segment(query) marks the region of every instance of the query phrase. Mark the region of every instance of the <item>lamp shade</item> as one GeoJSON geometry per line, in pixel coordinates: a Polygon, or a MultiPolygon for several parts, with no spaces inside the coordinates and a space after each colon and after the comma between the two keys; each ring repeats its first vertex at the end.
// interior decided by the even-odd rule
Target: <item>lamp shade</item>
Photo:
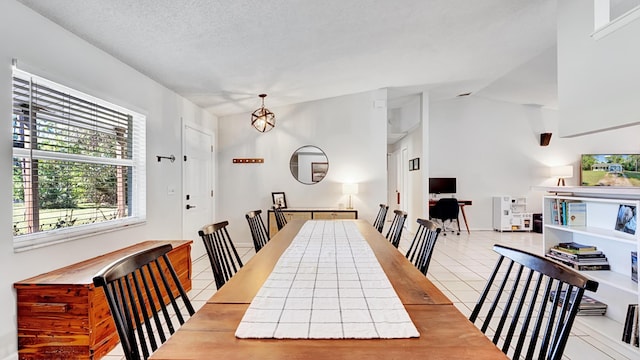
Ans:
{"type": "Polygon", "coordinates": [[[343,194],[348,195],[358,194],[358,184],[356,183],[344,183],[342,189],[343,194]]]}
{"type": "Polygon", "coordinates": [[[570,166],[559,166],[551,167],[550,170],[550,177],[559,178],[569,178],[573,177],[573,166],[568,165],[570,166]]]}

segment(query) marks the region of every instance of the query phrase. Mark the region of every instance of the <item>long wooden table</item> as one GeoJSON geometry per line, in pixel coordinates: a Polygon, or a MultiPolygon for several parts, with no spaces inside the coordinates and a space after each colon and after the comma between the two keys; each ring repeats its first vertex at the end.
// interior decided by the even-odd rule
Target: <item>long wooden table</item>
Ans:
{"type": "Polygon", "coordinates": [[[214,294],[204,306],[164,344],[152,355],[151,359],[304,359],[446,359],[508,359],[503,353],[456,309],[450,300],[423,275],[395,248],[365,220],[353,220],[371,247],[420,334],[420,338],[402,339],[370,339],[366,340],[344,339],[333,340],[267,339],[239,339],[235,337],[235,331],[251,301],[271,272],[281,255],[287,248],[305,221],[291,221],[223,287],[214,294]]]}

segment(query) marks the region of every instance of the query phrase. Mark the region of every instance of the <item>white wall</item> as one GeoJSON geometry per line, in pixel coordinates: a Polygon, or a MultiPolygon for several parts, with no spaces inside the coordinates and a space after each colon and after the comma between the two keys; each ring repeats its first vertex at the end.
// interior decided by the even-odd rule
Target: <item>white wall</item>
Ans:
{"type": "MultiPolygon", "coordinates": [[[[390,153],[406,148],[407,150],[409,159],[419,158],[420,166],[420,170],[410,171],[406,172],[408,188],[406,190],[408,195],[407,202],[403,207],[408,214],[405,224],[407,228],[410,232],[415,232],[417,228],[416,218],[426,218],[428,206],[424,199],[426,199],[423,193],[424,188],[423,184],[428,172],[428,161],[427,157],[423,156],[423,138],[422,103],[421,96],[416,96],[414,101],[405,104],[397,110],[402,122],[417,123],[417,127],[411,131],[408,135],[387,148],[390,153]]],[[[387,217],[388,222],[392,220],[392,212],[387,217]]],[[[393,177],[396,169],[389,169],[393,177]]],[[[405,165],[408,170],[408,164],[405,165]]]]}
{"type": "MultiPolygon", "coordinates": [[[[564,136],[573,135],[635,124],[640,124],[640,89],[638,85],[640,81],[640,48],[636,45],[640,36],[640,21],[637,20],[600,39],[595,39],[590,36],[594,30],[594,18],[593,1],[577,0],[565,0],[557,2],[558,16],[558,101],[560,112],[560,133],[564,136]]],[[[640,135],[636,127],[635,132],[640,135]]]]}
{"type": "MultiPolygon", "coordinates": [[[[0,359],[16,359],[17,341],[15,292],[12,286],[14,282],[135,243],[149,239],[178,239],[182,237],[181,221],[182,211],[180,194],[167,195],[167,189],[169,185],[181,190],[181,162],[156,162],[155,155],[175,154],[178,158],[182,154],[180,117],[185,113],[196,122],[213,128],[217,119],[143,75],[12,0],[4,0],[0,5],[0,89],[4,89],[0,98],[0,111],[7,120],[11,111],[11,60],[16,57],[20,68],[143,114],[147,115],[147,221],[145,225],[19,253],[13,253],[11,216],[0,217],[0,228],[6,231],[0,246],[0,261],[2,273],[0,286],[0,359]]],[[[3,121],[2,130],[0,168],[11,169],[11,121],[3,121]]],[[[6,215],[12,212],[11,191],[9,185],[12,180],[10,171],[1,171],[0,175],[4,190],[0,192],[0,201],[6,215]]]]}
{"type": "Polygon", "coordinates": [[[581,153],[640,153],[640,144],[638,140],[639,126],[615,130],[573,138],[562,138],[557,136],[559,119],[557,111],[484,99],[472,96],[430,103],[429,143],[429,177],[457,177],[458,198],[473,200],[473,205],[465,208],[470,228],[476,230],[492,230],[492,208],[491,197],[495,195],[528,196],[529,210],[541,213],[542,193],[530,190],[530,186],[555,186],[557,179],[550,178],[545,173],[549,166],[574,165],[574,177],[567,180],[567,185],[578,186],[580,157],[581,153]],[[550,145],[543,147],[539,145],[539,132],[553,132],[550,145]]]}
{"type": "Polygon", "coordinates": [[[217,221],[228,220],[230,234],[235,243],[251,244],[250,232],[244,215],[249,211],[259,209],[265,212],[263,218],[266,223],[266,212],[272,205],[271,192],[285,192],[288,207],[338,208],[339,204],[347,205],[348,199],[342,192],[342,183],[359,183],[359,193],[353,196],[353,206],[358,212],[359,218],[373,221],[380,205],[386,201],[386,107],[377,104],[386,103],[386,89],[369,92],[344,96],[278,108],[267,107],[276,114],[276,127],[267,133],[260,133],[250,126],[250,113],[219,118],[218,151],[218,184],[217,221]],[[308,186],[295,180],[289,169],[290,156],[295,150],[304,145],[315,145],[324,151],[328,158],[329,168],[327,175],[321,182],[308,186]],[[232,158],[264,158],[264,164],[232,164],[232,158]]]}

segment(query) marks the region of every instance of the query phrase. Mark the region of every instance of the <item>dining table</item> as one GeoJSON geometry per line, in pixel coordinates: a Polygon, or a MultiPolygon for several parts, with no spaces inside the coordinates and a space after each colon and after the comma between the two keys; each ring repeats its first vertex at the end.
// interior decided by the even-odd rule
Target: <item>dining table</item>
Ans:
{"type": "Polygon", "coordinates": [[[507,359],[506,355],[498,348],[453,305],[452,301],[408,261],[404,255],[397,249],[366,220],[333,220],[353,223],[372,251],[420,336],[401,338],[238,338],[236,332],[252,302],[270,276],[280,259],[290,246],[307,221],[315,220],[294,220],[289,222],[223,286],[178,330],[149,357],[154,360],[219,359],[402,359],[507,359]]]}

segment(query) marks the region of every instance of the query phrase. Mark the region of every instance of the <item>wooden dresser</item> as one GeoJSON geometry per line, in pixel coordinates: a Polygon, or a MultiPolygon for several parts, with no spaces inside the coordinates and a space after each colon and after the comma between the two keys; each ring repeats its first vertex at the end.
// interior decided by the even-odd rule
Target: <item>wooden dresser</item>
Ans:
{"type": "MultiPolygon", "coordinates": [[[[309,220],[314,219],[318,220],[333,219],[358,219],[358,212],[354,209],[345,209],[315,208],[316,209],[308,208],[292,208],[290,209],[283,209],[282,211],[288,221],[295,220],[309,220]]],[[[269,238],[273,237],[278,231],[274,213],[271,208],[268,212],[267,226],[269,231],[269,238]]]]}
{"type": "Polygon", "coordinates": [[[191,289],[192,268],[191,255],[191,240],[161,240],[143,242],[21,281],[14,284],[17,293],[18,359],[98,359],[105,355],[119,343],[119,338],[109,310],[103,290],[95,288],[92,282],[93,276],[107,265],[126,255],[162,244],[170,243],[174,248],[168,255],[186,292],[191,289]]]}

